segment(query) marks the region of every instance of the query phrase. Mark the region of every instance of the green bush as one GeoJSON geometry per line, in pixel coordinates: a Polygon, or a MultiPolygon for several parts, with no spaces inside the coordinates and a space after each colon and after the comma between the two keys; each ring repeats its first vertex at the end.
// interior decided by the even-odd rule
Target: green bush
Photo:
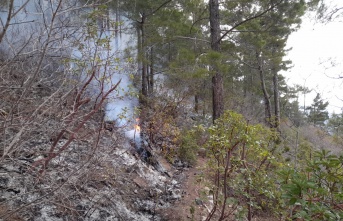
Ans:
{"type": "Polygon", "coordinates": [[[191,166],[195,165],[197,158],[197,153],[199,149],[199,143],[203,135],[202,128],[203,127],[199,126],[191,130],[185,131],[182,134],[180,138],[181,142],[180,141],[180,146],[178,150],[178,155],[179,159],[190,164],[191,166]]]}
{"type": "Polygon", "coordinates": [[[235,212],[236,220],[252,220],[252,214],[259,210],[277,211],[280,197],[275,180],[277,179],[275,171],[283,165],[276,153],[277,143],[276,145],[277,134],[272,130],[261,125],[252,125],[241,115],[232,111],[226,111],[221,118],[217,120],[213,126],[208,129],[209,138],[204,146],[207,150],[208,154],[208,163],[207,168],[209,172],[209,186],[213,194],[214,206],[207,219],[213,219],[224,220],[230,213],[235,212]],[[232,198],[238,199],[232,206],[232,198]],[[238,208],[232,212],[232,208],[238,208]]]}
{"type": "Polygon", "coordinates": [[[283,197],[290,208],[291,214],[288,215],[292,218],[299,218],[310,221],[331,220],[343,220],[343,194],[342,190],[343,182],[343,157],[330,154],[330,152],[328,151],[323,150],[315,152],[312,160],[309,160],[306,166],[300,170],[287,169],[280,172],[280,176],[282,179],[282,187],[283,197]]]}

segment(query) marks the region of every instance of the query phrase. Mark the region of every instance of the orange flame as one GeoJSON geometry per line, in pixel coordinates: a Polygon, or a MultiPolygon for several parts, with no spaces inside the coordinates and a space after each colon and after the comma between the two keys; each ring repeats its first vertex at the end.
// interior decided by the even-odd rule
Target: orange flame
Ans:
{"type": "Polygon", "coordinates": [[[135,124],[137,125],[134,126],[135,132],[140,132],[141,129],[139,125],[135,124]]]}
{"type": "Polygon", "coordinates": [[[135,131],[135,133],[138,132],[142,131],[141,130],[140,126],[138,125],[139,123],[139,118],[137,118],[136,121],[136,123],[134,127],[135,131]]]}

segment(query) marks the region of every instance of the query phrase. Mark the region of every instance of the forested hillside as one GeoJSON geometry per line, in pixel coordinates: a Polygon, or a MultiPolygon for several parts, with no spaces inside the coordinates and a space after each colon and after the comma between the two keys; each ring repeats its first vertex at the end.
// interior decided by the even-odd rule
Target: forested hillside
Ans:
{"type": "Polygon", "coordinates": [[[110,0],[1,0],[0,8],[0,220],[232,220],[343,220],[343,214],[343,134],[343,113],[328,113],[328,103],[319,92],[309,107],[299,103],[300,96],[304,97],[313,89],[298,85],[288,85],[284,73],[292,68],[292,61],[285,58],[290,49],[286,46],[289,36],[300,28],[305,13],[316,13],[319,22],[328,22],[342,15],[342,8],[333,8],[322,0],[110,0]]]}

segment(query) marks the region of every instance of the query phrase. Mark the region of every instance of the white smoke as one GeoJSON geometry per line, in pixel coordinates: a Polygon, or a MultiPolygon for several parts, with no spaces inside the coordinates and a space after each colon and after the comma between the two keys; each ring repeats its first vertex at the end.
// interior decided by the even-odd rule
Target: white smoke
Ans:
{"type": "MultiPolygon", "coordinates": [[[[131,63],[133,59],[129,58],[125,53],[128,47],[133,48],[130,44],[132,35],[116,30],[112,27],[105,27],[112,22],[109,22],[101,20],[97,22],[98,28],[98,35],[96,39],[88,38],[80,43],[84,46],[83,51],[86,47],[86,53],[78,48],[74,48],[71,56],[79,60],[87,59],[93,62],[92,54],[96,54],[100,61],[97,65],[100,69],[96,70],[101,74],[106,73],[106,84],[104,90],[106,91],[115,85],[120,81],[120,83],[110,96],[105,107],[105,120],[115,122],[115,126],[133,128],[133,123],[135,120],[135,109],[138,104],[137,94],[132,84],[131,76],[135,69],[135,65],[131,63]],[[98,39],[104,40],[109,42],[109,47],[97,44],[98,39]]],[[[109,19],[112,20],[115,18],[115,12],[109,11],[109,19]]],[[[92,85],[94,91],[98,90],[99,86],[95,80],[92,85]]],[[[128,26],[128,22],[123,21],[121,25],[124,26],[128,26]]],[[[86,72],[79,78],[84,78],[87,74],[86,72]]],[[[134,50],[132,54],[136,54],[134,50]]],[[[79,36],[78,39],[82,39],[79,36]]],[[[84,30],[81,35],[85,32],[84,30]]]]}
{"type": "MultiPolygon", "coordinates": [[[[133,128],[133,123],[135,123],[136,115],[137,114],[135,110],[138,105],[137,92],[132,84],[132,79],[130,75],[135,72],[136,65],[134,65],[128,60],[133,60],[125,56],[125,51],[128,47],[133,48],[130,42],[132,35],[125,33],[117,33],[115,37],[111,43],[111,48],[113,48],[116,57],[119,61],[115,71],[112,73],[111,80],[114,83],[121,81],[115,93],[115,98],[107,103],[105,113],[106,111],[106,119],[111,121],[115,121],[118,126],[129,126],[129,128],[133,128]]],[[[128,26],[128,21],[124,19],[123,26],[128,26]]],[[[136,54],[135,52],[130,54],[136,54]]]]}
{"type": "MultiPolygon", "coordinates": [[[[111,23],[115,22],[116,16],[115,11],[109,10],[109,17],[98,21],[99,31],[98,36],[102,39],[110,39],[110,45],[108,48],[102,47],[103,51],[98,51],[96,40],[92,38],[87,38],[87,28],[85,24],[88,22],[86,16],[82,16],[82,13],[91,12],[92,9],[86,9],[69,13],[61,13],[55,23],[56,27],[58,26],[63,27],[54,32],[51,38],[55,40],[51,48],[59,48],[59,53],[65,55],[69,54],[76,61],[70,62],[69,66],[70,78],[83,82],[86,78],[87,74],[87,68],[92,68],[92,58],[96,53],[101,60],[98,72],[102,73],[107,72],[108,79],[106,81],[105,91],[121,81],[116,90],[112,93],[105,109],[106,120],[115,122],[117,126],[123,127],[127,125],[131,130],[135,122],[136,115],[135,110],[138,104],[137,94],[132,84],[131,75],[136,67],[132,62],[125,54],[125,50],[129,48],[135,48],[130,45],[133,35],[122,31],[129,29],[129,22],[121,17],[121,26],[120,30],[116,30],[111,23]],[[89,66],[84,69],[79,64],[83,61],[87,61],[89,66]],[[106,66],[106,61],[108,61],[112,64],[106,66]],[[69,27],[64,27],[64,23],[69,24],[69,27]],[[108,28],[103,26],[109,25],[108,28]],[[61,24],[57,23],[61,20],[61,24]],[[83,45],[82,49],[79,45],[83,45]]],[[[12,23],[16,23],[18,25],[11,25],[6,35],[6,42],[0,46],[0,50],[5,51],[8,56],[13,56],[17,50],[13,50],[13,55],[11,55],[11,47],[20,49],[24,44],[27,49],[26,51],[38,51],[44,43],[46,36],[46,30],[45,22],[49,22],[51,18],[53,9],[55,9],[56,5],[51,5],[43,0],[30,1],[13,19],[12,23]],[[32,43],[27,44],[28,40],[32,43]]],[[[20,0],[14,0],[15,8],[19,8],[27,1],[20,0]]],[[[99,91],[99,86],[98,82],[94,81],[91,89],[94,93],[99,91]]],[[[0,20],[6,21],[7,12],[0,12],[0,20]]],[[[127,131],[127,137],[132,138],[134,136],[132,131],[127,131]]],[[[136,55],[135,50],[130,53],[136,55]]],[[[54,52],[55,57],[57,52],[54,52]]]]}

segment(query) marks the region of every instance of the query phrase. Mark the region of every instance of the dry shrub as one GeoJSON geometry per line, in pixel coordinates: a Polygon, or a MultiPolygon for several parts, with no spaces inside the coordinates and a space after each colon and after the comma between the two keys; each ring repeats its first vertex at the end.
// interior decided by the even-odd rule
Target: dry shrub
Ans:
{"type": "MultiPolygon", "coordinates": [[[[22,41],[18,38],[11,39],[11,35],[6,35],[6,42],[0,39],[1,49],[14,47],[1,54],[0,63],[0,162],[1,175],[9,176],[9,181],[0,188],[0,219],[9,220],[14,220],[18,217],[49,219],[49,217],[42,217],[43,210],[52,216],[62,216],[67,220],[76,220],[81,217],[85,219],[87,211],[93,211],[101,205],[110,192],[108,188],[114,185],[113,179],[117,164],[113,161],[114,151],[118,144],[118,140],[114,139],[103,130],[104,106],[108,100],[114,101],[117,97],[116,93],[111,94],[120,83],[112,77],[116,64],[113,57],[107,57],[100,60],[96,59],[105,47],[96,38],[91,46],[81,45],[82,40],[88,33],[87,40],[92,41],[92,35],[82,28],[85,24],[77,24],[78,19],[67,15],[86,16],[78,14],[80,7],[75,5],[73,1],[60,0],[56,1],[49,0],[43,7],[38,5],[38,1],[27,1],[29,6],[37,6],[37,16],[41,16],[42,21],[36,20],[29,22],[29,26],[39,26],[41,32],[33,33],[22,41]],[[81,59],[71,58],[72,50],[84,50],[79,52],[83,55],[81,59]],[[11,45],[13,39],[17,44],[11,45]],[[76,23],[71,24],[71,20],[76,23]]],[[[35,9],[15,6],[30,13],[35,9]]],[[[24,24],[18,25],[13,21],[13,28],[22,28],[24,24]]]]}
{"type": "Polygon", "coordinates": [[[162,152],[167,158],[172,159],[176,154],[176,150],[178,143],[179,145],[180,130],[177,124],[178,108],[179,110],[178,103],[172,100],[159,100],[159,98],[155,98],[155,99],[149,102],[149,106],[141,113],[141,120],[144,133],[146,133],[152,145],[162,152]]]}

